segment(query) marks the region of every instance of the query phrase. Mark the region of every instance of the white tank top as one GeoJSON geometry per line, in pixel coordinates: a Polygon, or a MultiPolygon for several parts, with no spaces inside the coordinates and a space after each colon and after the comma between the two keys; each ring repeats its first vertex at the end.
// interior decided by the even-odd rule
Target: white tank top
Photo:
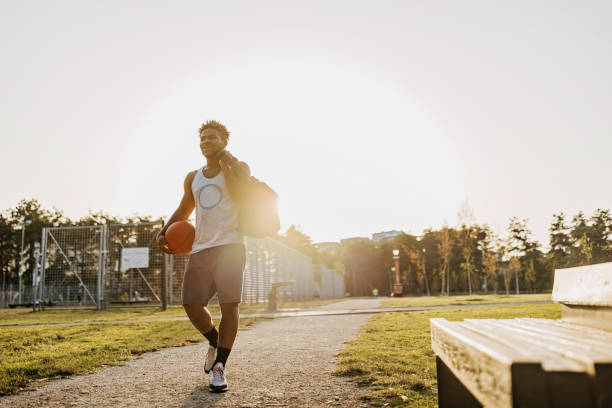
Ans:
{"type": "Polygon", "coordinates": [[[228,244],[243,243],[243,235],[237,231],[238,225],[238,211],[235,203],[229,195],[222,170],[213,178],[206,178],[203,174],[203,168],[199,168],[193,180],[191,187],[195,201],[196,217],[196,232],[191,254],[204,249],[228,244]]]}

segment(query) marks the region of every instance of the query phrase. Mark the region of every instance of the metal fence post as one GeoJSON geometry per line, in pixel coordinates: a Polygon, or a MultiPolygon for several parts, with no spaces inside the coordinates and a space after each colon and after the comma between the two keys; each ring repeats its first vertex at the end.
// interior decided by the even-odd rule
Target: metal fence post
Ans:
{"type": "Polygon", "coordinates": [[[99,247],[98,266],[96,298],[96,306],[97,310],[102,310],[103,288],[103,281],[105,250],[105,246],[106,226],[104,225],[100,227],[100,240],[99,247]]]}
{"type": "Polygon", "coordinates": [[[161,282],[161,308],[163,312],[167,309],[168,297],[168,255],[165,253],[163,253],[162,271],[161,282]]]}
{"type": "Polygon", "coordinates": [[[44,310],[44,301],[46,297],[45,294],[46,289],[45,286],[45,276],[46,262],[47,240],[47,229],[45,226],[42,231],[41,244],[41,254],[40,261],[41,265],[40,276],[40,299],[41,301],[40,306],[41,310],[44,310]]]}
{"type": "Polygon", "coordinates": [[[168,255],[168,270],[169,268],[168,275],[168,281],[169,279],[168,286],[168,300],[169,304],[173,304],[174,300],[174,285],[173,281],[174,269],[174,258],[172,254],[168,255]]]}

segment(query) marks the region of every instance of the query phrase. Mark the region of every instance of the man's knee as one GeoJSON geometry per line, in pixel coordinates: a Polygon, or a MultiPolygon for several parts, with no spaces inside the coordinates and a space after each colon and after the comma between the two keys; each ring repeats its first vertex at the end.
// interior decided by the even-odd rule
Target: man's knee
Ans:
{"type": "Polygon", "coordinates": [[[192,303],[190,304],[185,304],[183,305],[184,309],[188,315],[193,315],[198,314],[202,312],[204,308],[203,304],[199,303],[192,303]]]}
{"type": "Polygon", "coordinates": [[[226,303],[220,304],[220,307],[222,315],[228,313],[237,313],[239,309],[239,302],[234,302],[236,303],[226,303]]]}

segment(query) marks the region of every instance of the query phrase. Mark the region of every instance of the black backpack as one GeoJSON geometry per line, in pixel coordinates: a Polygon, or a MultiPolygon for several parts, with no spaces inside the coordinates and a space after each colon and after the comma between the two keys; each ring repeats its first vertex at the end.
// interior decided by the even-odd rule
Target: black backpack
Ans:
{"type": "Polygon", "coordinates": [[[276,236],[280,228],[280,223],[277,208],[277,202],[278,196],[276,192],[265,183],[250,175],[244,164],[228,153],[222,156],[220,160],[227,167],[223,169],[229,192],[238,203],[239,207],[239,225],[238,230],[245,235],[256,238],[262,238],[272,236],[276,236]]]}

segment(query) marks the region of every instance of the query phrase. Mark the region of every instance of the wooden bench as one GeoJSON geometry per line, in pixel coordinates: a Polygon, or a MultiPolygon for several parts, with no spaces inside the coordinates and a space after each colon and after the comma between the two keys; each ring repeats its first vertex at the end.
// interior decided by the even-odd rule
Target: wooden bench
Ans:
{"type": "Polygon", "coordinates": [[[467,319],[457,322],[450,322],[442,318],[430,319],[432,348],[436,355],[439,407],[612,407],[612,263],[556,270],[552,299],[562,305],[562,320],[525,318],[509,319],[467,319]]]}

